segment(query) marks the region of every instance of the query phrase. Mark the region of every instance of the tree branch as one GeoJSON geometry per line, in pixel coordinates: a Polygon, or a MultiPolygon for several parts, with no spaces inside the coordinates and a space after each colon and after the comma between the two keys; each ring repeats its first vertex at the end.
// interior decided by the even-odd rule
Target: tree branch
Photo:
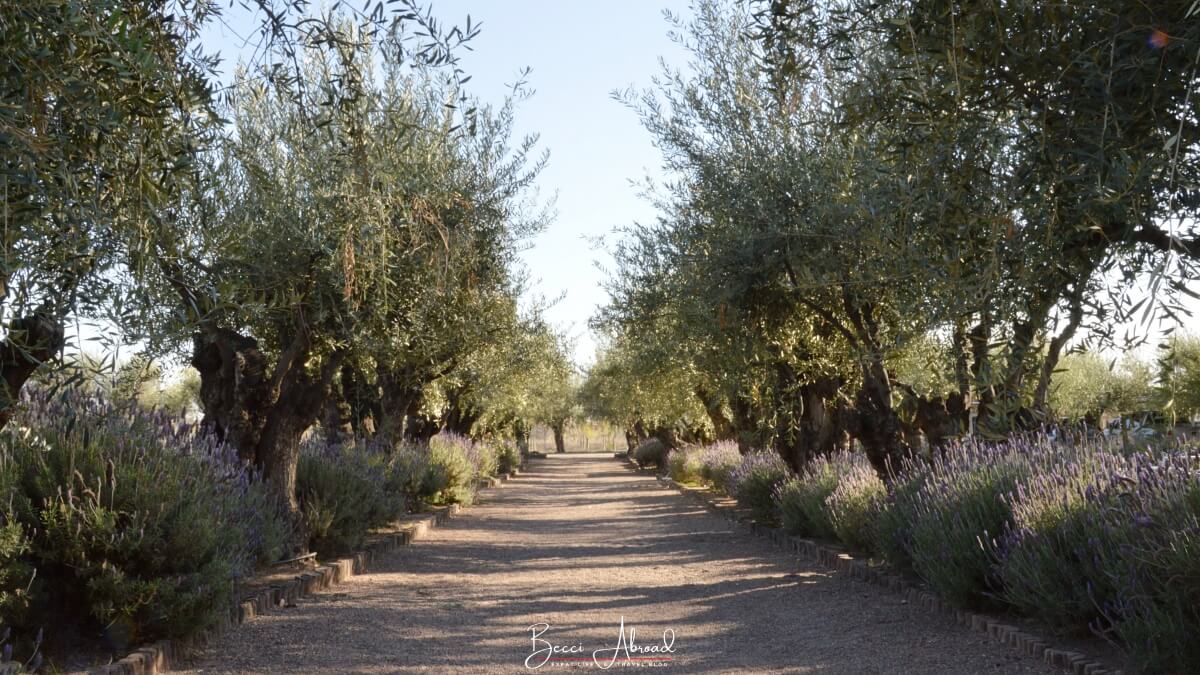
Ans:
{"type": "Polygon", "coordinates": [[[843,335],[855,349],[859,349],[859,341],[853,333],[827,309],[807,299],[801,291],[796,274],[789,260],[784,257],[783,262],[787,277],[792,288],[795,293],[793,297],[798,302],[811,310],[829,326],[843,335]]]}
{"type": "Polygon", "coordinates": [[[1120,222],[1106,224],[1102,230],[1102,235],[1111,240],[1145,244],[1163,252],[1174,251],[1196,260],[1200,260],[1200,237],[1184,238],[1171,234],[1157,226],[1144,224],[1132,229],[1126,223],[1120,222]]]}

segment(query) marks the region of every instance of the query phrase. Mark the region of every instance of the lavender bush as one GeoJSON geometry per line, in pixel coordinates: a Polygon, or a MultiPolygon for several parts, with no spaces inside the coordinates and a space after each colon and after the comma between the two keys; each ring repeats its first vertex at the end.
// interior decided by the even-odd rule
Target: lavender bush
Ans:
{"type": "Polygon", "coordinates": [[[781,527],[790,534],[805,536],[817,536],[805,513],[804,502],[809,496],[808,491],[811,485],[806,485],[800,476],[793,476],[778,484],[775,489],[773,499],[778,514],[781,527]]]}
{"type": "Polygon", "coordinates": [[[901,464],[884,485],[861,455],[839,455],[815,460],[797,476],[789,477],[786,465],[773,453],[752,453],[733,466],[737,449],[731,444],[686,451],[671,461],[673,470],[687,476],[693,461],[703,479],[728,470],[727,489],[765,523],[779,516],[789,531],[837,539],[915,571],[943,596],[956,604],[1005,606],[1060,628],[1093,629],[1123,647],[1143,672],[1200,672],[1200,644],[1193,639],[1200,631],[1200,459],[1192,448],[1133,450],[1102,445],[1064,446],[1043,437],[1026,437],[993,444],[962,442],[953,444],[931,462],[916,457],[901,464]],[[772,510],[761,496],[773,488],[776,508],[772,510]]]}
{"type": "Polygon", "coordinates": [[[990,598],[1059,628],[1082,630],[1088,626],[1123,647],[1143,672],[1200,672],[1200,649],[1193,637],[1200,631],[1200,473],[1196,458],[1185,451],[1134,450],[1100,445],[1056,446],[1044,438],[1025,438],[990,446],[958,444],[933,463],[910,462],[888,484],[889,494],[876,516],[878,539],[888,560],[911,560],[915,570],[946,598],[965,604],[979,604],[990,598]]]}
{"type": "Polygon", "coordinates": [[[28,539],[28,548],[18,557],[38,571],[30,590],[32,612],[21,618],[0,617],[19,632],[41,625],[56,625],[54,636],[79,634],[64,628],[66,622],[88,619],[87,633],[105,632],[108,642],[119,650],[133,641],[168,635],[186,635],[209,627],[229,606],[237,582],[259,564],[277,559],[291,536],[287,521],[262,482],[226,447],[167,416],[146,412],[134,406],[117,407],[78,392],[54,396],[36,390],[27,394],[19,416],[0,435],[0,450],[9,476],[6,523],[19,523],[28,539]],[[45,614],[53,608],[70,608],[68,616],[45,614]]]}
{"type": "Polygon", "coordinates": [[[853,539],[856,548],[867,548],[857,543],[866,539],[868,530],[864,527],[855,529],[864,520],[858,514],[876,497],[882,495],[885,489],[864,456],[847,453],[838,453],[831,456],[817,457],[806,465],[800,475],[789,480],[778,488],[775,496],[783,527],[791,533],[828,538],[838,537],[839,533],[835,526],[835,515],[829,498],[839,491],[840,486],[845,483],[836,502],[837,516],[841,518],[845,535],[853,539]]]}
{"type": "Polygon", "coordinates": [[[912,571],[912,533],[922,490],[930,472],[929,464],[923,460],[913,459],[903,462],[886,481],[886,497],[876,505],[876,511],[873,515],[872,541],[871,550],[889,563],[903,570],[912,571]]]}
{"type": "Polygon", "coordinates": [[[1003,497],[1012,513],[1012,526],[997,543],[996,557],[1002,599],[1025,613],[1066,629],[1084,630],[1100,616],[1102,608],[1116,597],[1115,583],[1108,573],[1117,549],[1133,544],[1130,536],[1136,534],[1132,519],[1109,517],[1108,513],[1123,511],[1142,458],[1130,458],[1093,445],[1068,451],[1056,451],[1065,461],[1055,463],[1051,470],[1028,479],[1013,492],[1003,497]]]}
{"type": "Polygon", "coordinates": [[[878,538],[875,532],[878,522],[878,517],[887,494],[885,485],[864,455],[850,455],[841,457],[838,485],[824,501],[824,510],[836,537],[850,548],[870,553],[878,553],[874,545],[878,538]]]}
{"type": "Polygon", "coordinates": [[[779,520],[774,498],[776,491],[791,475],[790,469],[780,456],[772,451],[758,451],[743,456],[740,464],[730,473],[729,484],[731,493],[741,506],[749,509],[756,520],[768,524],[777,524],[779,520]]]}
{"type": "Polygon", "coordinates": [[[1129,490],[1120,501],[1120,508],[1104,510],[1099,516],[1124,539],[1104,546],[1113,561],[1105,570],[1117,589],[1116,596],[1104,609],[1104,621],[1098,627],[1126,648],[1144,672],[1200,672],[1200,645],[1194,637],[1200,632],[1200,475],[1195,459],[1181,452],[1159,456],[1147,454],[1138,457],[1137,471],[1129,490]]]}
{"type": "Polygon", "coordinates": [[[936,458],[908,507],[911,521],[909,549],[913,570],[941,595],[959,606],[983,606],[992,604],[992,592],[996,589],[990,541],[1010,529],[1012,522],[1011,505],[1003,498],[1038,470],[1050,468],[1054,462],[1054,455],[1045,439],[1037,440],[1016,440],[1000,444],[957,443],[936,458]]]}
{"type": "Polygon", "coordinates": [[[1125,448],[1089,446],[1068,451],[1066,461],[1023,484],[1011,498],[1015,524],[997,549],[998,566],[1004,585],[1002,597],[1020,610],[1061,626],[1080,628],[1086,625],[1123,647],[1143,672],[1200,672],[1200,649],[1193,638],[1200,629],[1200,476],[1195,458],[1181,450],[1164,452],[1155,449],[1127,454],[1125,448]]]}
{"type": "Polygon", "coordinates": [[[718,490],[727,494],[732,494],[730,482],[733,471],[742,463],[742,456],[736,443],[732,441],[720,441],[715,443],[701,447],[696,453],[696,461],[699,465],[700,478],[718,490]]]}

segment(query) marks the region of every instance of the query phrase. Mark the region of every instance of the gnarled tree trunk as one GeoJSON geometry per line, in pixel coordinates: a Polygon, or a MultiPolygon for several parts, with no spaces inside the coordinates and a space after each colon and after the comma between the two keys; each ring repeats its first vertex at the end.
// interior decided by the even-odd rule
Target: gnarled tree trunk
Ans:
{"type": "Polygon", "coordinates": [[[227,329],[215,328],[198,332],[193,339],[193,352],[191,364],[200,374],[200,399],[204,414],[202,426],[222,440],[232,445],[244,460],[254,462],[268,407],[273,403],[268,381],[266,358],[259,348],[256,340],[227,329]]]}
{"type": "Polygon", "coordinates": [[[859,441],[872,465],[881,476],[887,476],[898,461],[912,453],[912,449],[904,440],[901,421],[891,402],[892,386],[881,359],[873,359],[863,365],[863,383],[856,395],[853,408],[847,418],[847,429],[859,441]]]}
{"type": "Polygon", "coordinates": [[[736,431],[733,423],[725,412],[720,398],[702,385],[697,385],[693,391],[700,401],[714,429],[714,436],[716,440],[726,440],[736,438],[736,431]]]}
{"type": "Polygon", "coordinates": [[[888,475],[895,464],[912,453],[912,448],[905,440],[903,426],[892,401],[892,383],[883,359],[883,350],[880,343],[881,331],[873,302],[862,300],[848,285],[841,288],[843,306],[853,331],[846,330],[846,337],[860,349],[862,384],[855,397],[853,408],[847,420],[847,428],[857,438],[876,471],[882,476],[888,475]]]}
{"type": "Polygon", "coordinates": [[[518,419],[513,422],[513,430],[514,438],[522,457],[526,457],[529,452],[529,441],[530,429],[528,424],[524,420],[518,419]]]}
{"type": "Polygon", "coordinates": [[[470,436],[472,429],[481,415],[481,411],[468,404],[465,400],[467,391],[457,388],[447,390],[447,408],[441,419],[440,428],[464,436],[470,436]]]}
{"type": "MultiPolygon", "coordinates": [[[[370,383],[361,371],[351,364],[344,364],[341,369],[339,387],[342,400],[347,404],[349,421],[355,435],[372,438],[378,433],[380,421],[382,417],[381,388],[378,382],[370,383]]],[[[338,418],[337,423],[343,423],[344,419],[338,418]]]]}
{"type": "Polygon", "coordinates": [[[234,446],[241,457],[261,470],[282,503],[292,512],[298,511],[295,482],[300,440],[305,431],[315,423],[328,397],[333,380],[346,354],[339,349],[326,357],[315,374],[309,372],[307,363],[311,355],[307,338],[296,336],[268,373],[267,360],[254,339],[224,328],[206,328],[194,337],[192,365],[199,371],[201,379],[201,398],[205,414],[203,426],[234,446]]]}
{"type": "Polygon", "coordinates": [[[17,318],[9,324],[7,337],[0,345],[0,376],[3,380],[3,390],[0,394],[0,428],[6,426],[13,414],[23,386],[42,364],[58,357],[65,343],[63,323],[44,312],[36,312],[30,316],[17,318]]]}
{"type": "Polygon", "coordinates": [[[1052,377],[1067,343],[1073,336],[1082,321],[1083,315],[1081,290],[1077,289],[1069,299],[1068,320],[1062,331],[1051,340],[1048,346],[1047,353],[1043,361],[1033,399],[1033,408],[1044,421],[1049,417],[1048,400],[1048,393],[1052,377]]]}
{"type": "Polygon", "coordinates": [[[754,408],[750,400],[744,396],[736,395],[730,401],[730,406],[733,417],[733,422],[735,429],[735,436],[738,446],[739,452],[743,454],[750,452],[753,448],[758,429],[758,424],[754,408]]]}
{"type": "MultiPolygon", "coordinates": [[[[330,443],[341,445],[346,444],[352,444],[355,437],[355,429],[353,412],[346,389],[342,382],[338,382],[336,377],[330,389],[329,395],[323,408],[321,419],[321,426],[330,443]]],[[[343,376],[346,369],[342,368],[343,376]]]]}
{"type": "Polygon", "coordinates": [[[551,426],[553,433],[556,451],[558,453],[565,453],[565,421],[560,421],[556,420],[551,426]]]}
{"type": "Polygon", "coordinates": [[[402,415],[403,423],[403,439],[408,442],[419,443],[424,443],[437,434],[440,428],[437,420],[423,413],[422,409],[423,401],[423,388],[414,388],[410,389],[402,415]]]}
{"type": "Polygon", "coordinates": [[[952,440],[966,434],[969,421],[969,410],[966,397],[960,392],[955,392],[946,396],[926,397],[918,395],[911,387],[903,387],[915,408],[916,426],[925,437],[931,448],[939,450],[952,440]]]}
{"type": "Polygon", "coordinates": [[[801,397],[805,404],[801,417],[800,436],[805,452],[801,460],[805,462],[813,456],[829,454],[846,446],[846,424],[844,406],[839,397],[842,382],[838,378],[825,377],[801,387],[801,397]]]}

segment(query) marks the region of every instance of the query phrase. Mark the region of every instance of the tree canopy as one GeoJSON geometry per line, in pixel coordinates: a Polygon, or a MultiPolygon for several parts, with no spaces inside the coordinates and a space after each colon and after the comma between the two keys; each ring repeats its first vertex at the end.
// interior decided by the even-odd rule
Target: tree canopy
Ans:
{"type": "Polygon", "coordinates": [[[479,30],[471,24],[446,27],[427,9],[408,1],[312,13],[304,1],[257,0],[244,8],[257,22],[258,42],[227,84],[220,80],[219,59],[202,44],[203,27],[221,18],[222,8],[211,3],[134,3],[117,0],[64,0],[34,7],[8,6],[2,11],[5,106],[0,117],[6,221],[3,296],[4,421],[28,377],[57,360],[65,344],[63,326],[70,317],[93,317],[117,326],[125,339],[143,341],[150,357],[185,355],[198,373],[204,429],[230,444],[270,480],[280,500],[296,508],[295,475],[300,438],[316,425],[330,438],[345,434],[391,441],[423,440],[446,427],[464,433],[525,433],[534,422],[558,414],[529,400],[529,390],[568,374],[569,355],[534,307],[521,311],[524,284],[517,253],[549,220],[532,187],[546,160],[534,137],[514,138],[514,120],[528,89],[519,82],[505,101],[481,102],[468,91],[457,53],[479,30]],[[491,427],[474,426],[486,414],[491,427]]]}
{"type": "MultiPolygon", "coordinates": [[[[670,179],[653,192],[659,220],[626,228],[609,286],[612,301],[595,319],[614,345],[600,360],[631,364],[626,379],[592,389],[635,393],[634,384],[669,369],[689,383],[671,390],[710,411],[716,434],[774,447],[795,464],[855,439],[881,472],[891,460],[972,431],[997,436],[1052,420],[1049,389],[1060,359],[1074,344],[1128,348],[1149,335],[1117,336],[1113,326],[1133,320],[1179,319],[1200,252],[1194,193],[1198,130],[1191,94],[1199,79],[1190,40],[1199,36],[1187,2],[1132,7],[1122,3],[1077,3],[1048,15],[1041,3],[839,2],[701,0],[690,22],[673,26],[692,58],[687,68],[667,68],[650,91],[620,94],[654,137],[670,179]],[[1141,297],[1128,289],[1145,278],[1151,291],[1141,297]]],[[[613,420],[629,426],[634,408],[609,402],[613,420]]],[[[687,425],[683,400],[667,422],[687,425]]]]}

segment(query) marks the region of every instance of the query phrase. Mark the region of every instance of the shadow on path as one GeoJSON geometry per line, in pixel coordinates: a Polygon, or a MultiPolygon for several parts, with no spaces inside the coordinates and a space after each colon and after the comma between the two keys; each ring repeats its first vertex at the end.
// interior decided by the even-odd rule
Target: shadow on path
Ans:
{"type": "MultiPolygon", "coordinates": [[[[812,673],[1049,673],[1055,671],[881,591],[787,555],[644,476],[631,473],[610,456],[569,455],[531,461],[527,472],[499,489],[485,492],[481,503],[431,532],[428,538],[376,563],[371,573],[289,609],[252,621],[223,639],[195,672],[244,672],[479,673],[534,672],[523,665],[533,649],[531,625],[549,624],[542,638],[564,647],[582,644],[580,658],[616,645],[622,620],[640,645],[662,644],[665,630],[675,632],[672,661],[615,663],[615,669],[639,666],[683,673],[767,672],[812,673]]],[[[599,670],[590,660],[548,663],[537,671],[599,670]]]]}

